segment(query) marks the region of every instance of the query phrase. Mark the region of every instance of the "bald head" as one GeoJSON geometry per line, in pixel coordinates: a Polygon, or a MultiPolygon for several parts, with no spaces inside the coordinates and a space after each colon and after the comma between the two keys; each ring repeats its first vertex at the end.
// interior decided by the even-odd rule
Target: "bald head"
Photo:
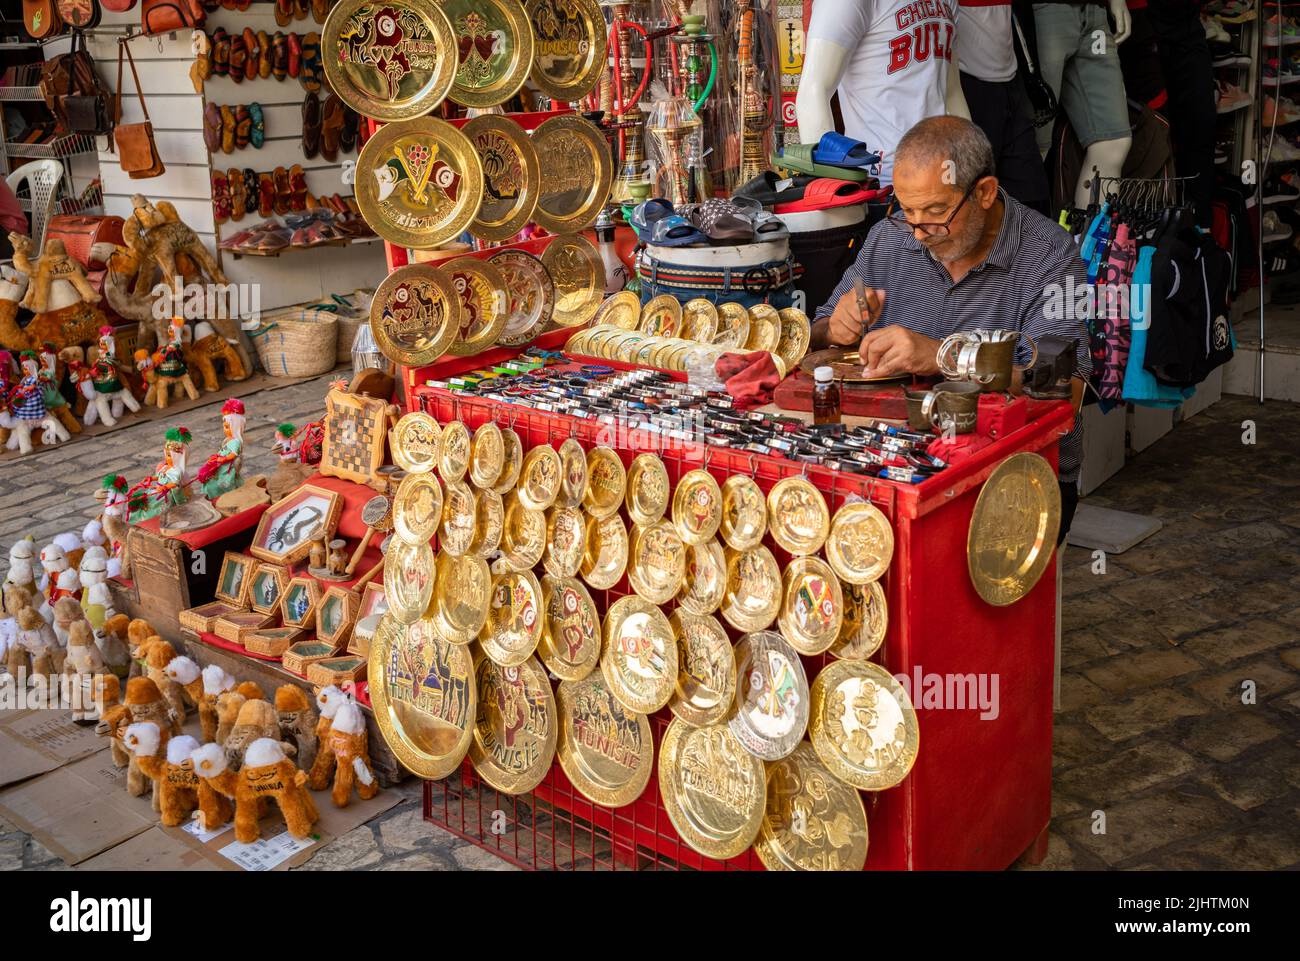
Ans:
{"type": "Polygon", "coordinates": [[[900,140],[895,153],[895,170],[913,176],[936,176],[945,184],[963,190],[980,177],[995,174],[996,168],[992,146],[983,131],[969,120],[954,116],[937,116],[924,119],[908,130],[900,140]]]}

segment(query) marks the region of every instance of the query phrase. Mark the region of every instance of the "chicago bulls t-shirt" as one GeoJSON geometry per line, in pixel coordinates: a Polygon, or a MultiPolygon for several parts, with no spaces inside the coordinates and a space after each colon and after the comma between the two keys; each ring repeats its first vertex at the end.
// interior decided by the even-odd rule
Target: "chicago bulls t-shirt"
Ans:
{"type": "Polygon", "coordinates": [[[957,20],[957,0],[817,0],[813,7],[807,40],[825,40],[851,51],[837,90],[847,136],[864,142],[870,151],[882,153],[881,184],[892,183],[894,151],[903,134],[921,119],[946,113],[945,94],[957,20]]]}

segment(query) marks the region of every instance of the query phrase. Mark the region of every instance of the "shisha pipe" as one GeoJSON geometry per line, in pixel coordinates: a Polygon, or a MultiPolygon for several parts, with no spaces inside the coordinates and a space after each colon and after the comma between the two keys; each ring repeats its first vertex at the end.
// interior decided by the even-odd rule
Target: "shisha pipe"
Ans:
{"type": "Polygon", "coordinates": [[[740,167],[740,183],[745,182],[766,168],[760,136],[771,124],[774,116],[771,99],[761,104],[758,100],[753,53],[754,0],[737,0],[740,17],[738,29],[737,63],[740,82],[738,103],[737,134],[740,148],[733,164],[740,167]]]}

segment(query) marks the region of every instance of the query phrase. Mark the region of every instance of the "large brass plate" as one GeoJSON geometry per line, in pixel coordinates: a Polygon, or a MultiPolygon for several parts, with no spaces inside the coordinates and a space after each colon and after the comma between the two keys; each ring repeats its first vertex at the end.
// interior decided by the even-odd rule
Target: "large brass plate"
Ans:
{"type": "Polygon", "coordinates": [[[1061,498],[1057,477],[1050,464],[1038,454],[1023,452],[1011,455],[997,467],[984,483],[972,514],[968,535],[967,554],[969,572],[975,589],[986,602],[998,606],[1006,606],[1019,600],[1035,586],[1049,563],[1056,544],[1061,518],[1061,498]]]}
{"type": "Polygon", "coordinates": [[[601,669],[610,690],[627,709],[649,714],[665,706],[671,698],[676,684],[678,669],[676,640],[668,620],[657,606],[640,597],[626,596],[615,601],[608,610],[604,624],[601,669]]]}
{"type": "Polygon", "coordinates": [[[384,581],[385,593],[390,613],[402,624],[411,624],[422,616],[428,606],[434,590],[434,575],[433,552],[428,542],[416,543],[393,537],[388,545],[384,559],[384,581]]]}
{"type": "Polygon", "coordinates": [[[458,66],[455,34],[442,7],[434,3],[418,3],[411,0],[341,0],[329,13],[321,33],[321,49],[327,83],[350,108],[365,116],[388,122],[420,117],[439,105],[452,87],[458,66]]]}
{"type": "Polygon", "coordinates": [[[838,660],[824,666],[814,681],[811,692],[810,740],[819,757],[831,772],[846,783],[862,790],[880,791],[897,785],[906,777],[918,756],[919,733],[916,715],[907,692],[888,671],[876,664],[863,660],[838,660]]]}
{"type": "Polygon", "coordinates": [[[523,251],[507,249],[494,254],[488,258],[489,263],[498,268],[504,278],[509,299],[507,322],[498,338],[498,343],[504,346],[522,346],[540,334],[551,319],[555,301],[555,288],[548,272],[540,259],[523,251]]]}
{"type": "Polygon", "coordinates": [[[398,246],[422,249],[434,248],[462,234],[476,215],[483,192],[483,170],[477,154],[465,135],[450,124],[428,116],[385,124],[364,144],[358,159],[354,186],[357,202],[367,224],[382,238],[398,246]]]}
{"type": "MultiPolygon", "coordinates": [[[[505,241],[516,235],[531,219],[538,199],[541,182],[541,171],[536,152],[530,139],[515,121],[499,115],[483,115],[468,121],[462,129],[478,155],[483,169],[484,193],[478,212],[469,228],[474,235],[488,241],[505,241]]],[[[492,0],[498,3],[513,3],[517,0],[492,0]]]]}
{"type": "Polygon", "coordinates": [[[558,718],[554,695],[545,671],[534,657],[516,666],[504,667],[480,655],[475,663],[478,692],[478,707],[469,754],[476,771],[489,785],[507,794],[526,793],[536,787],[547,774],[555,755],[558,738],[558,718]]]}
{"type": "Polygon", "coordinates": [[[505,281],[500,271],[486,260],[462,256],[446,263],[443,268],[460,300],[461,322],[457,338],[447,350],[453,356],[472,356],[494,345],[509,318],[508,297],[505,291],[505,281]]]}
{"type": "Polygon", "coordinates": [[[799,743],[794,752],[785,758],[766,765],[767,791],[765,814],[754,849],[767,870],[830,871],[861,871],[865,865],[868,847],[868,827],[864,805],[859,792],[833,777],[807,741],[799,743]]]}
{"type": "Polygon", "coordinates": [[[579,100],[592,90],[605,67],[607,54],[607,28],[599,5],[593,0],[529,0],[527,10],[534,32],[534,60],[531,76],[532,82],[547,96],[564,104],[579,100]]]}
{"type": "Polygon", "coordinates": [[[647,715],[626,710],[609,689],[601,673],[594,671],[581,680],[561,683],[557,690],[560,729],[559,734],[558,759],[565,774],[578,790],[593,802],[610,807],[621,807],[637,799],[648,784],[653,763],[653,741],[647,715]]]}
{"type": "Polygon", "coordinates": [[[828,534],[830,523],[829,513],[823,495],[805,477],[797,476],[779,480],[769,492],[767,500],[769,529],[776,543],[790,554],[798,556],[814,554],[821,548],[828,534]]]}
{"type": "Polygon", "coordinates": [[[688,724],[700,726],[722,722],[732,706],[737,682],[736,663],[733,649],[727,634],[717,619],[711,616],[697,616],[680,609],[673,612],[669,619],[678,644],[678,675],[674,694],[669,706],[673,714],[688,724]]]}
{"type": "Polygon", "coordinates": [[[600,130],[588,120],[573,114],[566,114],[545,120],[532,135],[532,143],[544,174],[533,218],[538,225],[553,233],[576,233],[592,225],[608,198],[612,177],[612,160],[609,146],[600,130]]]}
{"type": "Polygon", "coordinates": [[[442,431],[436,420],[427,413],[417,411],[403,415],[390,433],[388,439],[394,463],[410,473],[424,473],[433,470],[439,458],[442,431]]]}
{"type": "Polygon", "coordinates": [[[370,323],[377,345],[385,356],[396,364],[406,366],[421,366],[433,363],[444,355],[456,338],[460,325],[460,301],[447,275],[437,268],[426,264],[412,264],[396,269],[381,282],[371,302],[370,323]]]}
{"type": "Polygon", "coordinates": [[[599,663],[602,642],[600,617],[590,594],[581,582],[571,577],[552,577],[548,575],[541,580],[545,616],[539,652],[546,667],[563,681],[578,681],[590,674],[599,663]]]}
{"type": "Polygon", "coordinates": [[[685,842],[704,856],[722,860],[738,856],[750,847],[759,832],[766,804],[766,782],[763,762],[743,749],[733,732],[723,724],[695,727],[675,718],[669,725],[661,742],[658,767],[660,793],[670,821],[685,842]]]}
{"type": "Polygon", "coordinates": [[[883,513],[870,502],[854,502],[843,505],[833,516],[825,546],[825,555],[832,568],[842,581],[860,585],[875,581],[886,571],[892,558],[894,543],[893,531],[883,513]]]}
{"type": "Polygon", "coordinates": [[[764,629],[776,619],[781,603],[781,573],[774,556],[766,546],[760,545],[748,551],[725,550],[727,577],[726,589],[720,611],[724,619],[741,631],[756,631],[764,629]]]}
{"type": "Polygon", "coordinates": [[[738,683],[735,704],[729,718],[729,726],[746,750],[765,761],[774,761],[791,754],[803,736],[808,724],[810,702],[807,678],[798,653],[781,635],[769,630],[744,635],[735,646],[738,683]]]}
{"type": "Polygon", "coordinates": [[[802,654],[813,655],[825,652],[838,640],[843,619],[844,603],[840,582],[828,564],[819,557],[792,557],[783,574],[783,599],[778,621],[782,635],[802,654]]]}
{"type": "Polygon", "coordinates": [[[392,501],[392,520],[393,528],[399,538],[416,543],[427,543],[437,531],[442,518],[443,506],[443,493],[435,476],[430,472],[406,475],[399,485],[392,501]]]}
{"type": "Polygon", "coordinates": [[[542,261],[554,284],[555,298],[552,321],[559,326],[570,327],[586,323],[594,316],[602,301],[605,277],[603,265],[595,248],[585,237],[575,234],[556,236],[543,253],[542,261]]]}
{"type": "Polygon", "coordinates": [[[438,0],[455,34],[459,57],[459,64],[449,96],[454,102],[470,107],[489,107],[504,103],[516,93],[527,79],[533,60],[533,36],[531,24],[519,0],[438,0]]]}
{"type": "Polygon", "coordinates": [[[487,618],[479,638],[482,649],[495,663],[507,667],[515,667],[528,660],[538,645],[543,627],[541,587],[532,571],[507,571],[497,574],[492,583],[487,618]]]}

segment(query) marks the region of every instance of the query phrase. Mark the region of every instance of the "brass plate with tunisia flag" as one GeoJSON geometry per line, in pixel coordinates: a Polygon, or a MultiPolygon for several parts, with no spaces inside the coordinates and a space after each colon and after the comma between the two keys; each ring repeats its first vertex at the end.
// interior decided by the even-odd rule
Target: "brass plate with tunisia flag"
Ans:
{"type": "Polygon", "coordinates": [[[566,103],[580,100],[594,88],[606,63],[607,51],[607,28],[603,14],[596,0],[528,0],[527,9],[534,33],[534,60],[531,73],[532,82],[548,97],[566,103]]]}
{"type": "Polygon", "coordinates": [[[499,115],[482,115],[471,120],[461,129],[479,156],[484,176],[484,192],[478,213],[469,228],[474,235],[487,241],[505,241],[516,235],[532,218],[541,186],[541,171],[537,155],[530,139],[515,121],[499,115]]]}
{"type": "Polygon", "coordinates": [[[470,257],[460,257],[444,264],[442,268],[459,298],[461,310],[461,324],[458,338],[447,350],[452,356],[472,356],[494,345],[509,318],[508,299],[504,278],[499,270],[487,261],[470,257]]]}
{"type": "Polygon", "coordinates": [[[456,37],[458,66],[449,96],[455,102],[468,107],[491,107],[505,102],[521,88],[529,73],[533,58],[533,29],[520,0],[440,0],[440,7],[449,20],[456,37]]]}
{"type": "Polygon", "coordinates": [[[363,146],[357,162],[355,186],[356,198],[364,220],[380,237],[396,245],[410,248],[431,249],[453,239],[466,229],[477,213],[483,192],[483,167],[469,139],[451,124],[429,117],[384,124],[363,146]]]}

